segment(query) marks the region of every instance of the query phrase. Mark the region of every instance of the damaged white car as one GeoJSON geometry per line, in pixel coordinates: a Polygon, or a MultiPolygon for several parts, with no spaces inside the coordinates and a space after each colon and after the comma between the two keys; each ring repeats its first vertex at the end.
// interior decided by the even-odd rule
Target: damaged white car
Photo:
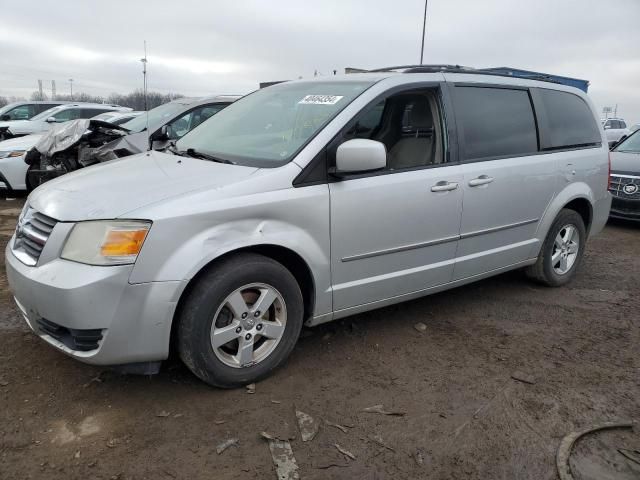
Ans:
{"type": "Polygon", "coordinates": [[[117,125],[96,119],[72,121],[49,132],[41,137],[33,149],[26,153],[24,160],[28,167],[26,184],[31,189],[47,181],[69,172],[98,163],[125,157],[152,149],[162,150],[237,99],[240,96],[218,96],[198,99],[179,99],[160,106],[121,125],[117,125]]]}

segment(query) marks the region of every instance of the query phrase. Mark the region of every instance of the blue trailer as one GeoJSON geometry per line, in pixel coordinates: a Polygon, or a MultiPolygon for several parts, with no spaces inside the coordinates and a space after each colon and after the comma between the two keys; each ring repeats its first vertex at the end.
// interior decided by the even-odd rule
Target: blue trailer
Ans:
{"type": "Polygon", "coordinates": [[[589,81],[585,80],[562,76],[538,72],[524,70],[507,67],[496,67],[492,68],[484,68],[483,71],[494,72],[501,75],[506,75],[523,78],[527,78],[537,80],[545,80],[552,81],[580,89],[586,92],[588,91],[589,81]]]}

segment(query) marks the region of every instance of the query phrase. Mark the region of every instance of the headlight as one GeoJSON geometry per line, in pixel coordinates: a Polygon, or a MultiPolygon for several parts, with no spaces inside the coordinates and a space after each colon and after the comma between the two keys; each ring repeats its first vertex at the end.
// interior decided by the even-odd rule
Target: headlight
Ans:
{"type": "Polygon", "coordinates": [[[113,221],[90,221],[77,223],[73,228],[64,246],[61,257],[68,260],[93,265],[116,265],[133,264],[138,256],[151,225],[149,221],[115,220],[113,221]]]}
{"type": "Polygon", "coordinates": [[[25,152],[25,150],[15,150],[13,151],[0,151],[0,159],[5,158],[14,157],[18,157],[22,156],[25,152]]]}

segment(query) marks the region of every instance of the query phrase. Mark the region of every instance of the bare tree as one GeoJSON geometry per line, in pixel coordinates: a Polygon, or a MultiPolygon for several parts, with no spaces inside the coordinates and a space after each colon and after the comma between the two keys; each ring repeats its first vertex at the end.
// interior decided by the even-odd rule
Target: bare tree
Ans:
{"type": "Polygon", "coordinates": [[[43,92],[42,95],[39,91],[35,91],[31,94],[30,99],[32,101],[43,101],[48,100],[47,94],[43,92]]]}
{"type": "MultiPolygon", "coordinates": [[[[144,111],[144,95],[143,90],[139,89],[127,94],[113,93],[105,97],[97,95],[91,95],[83,92],[75,93],[74,91],[73,101],[80,102],[105,103],[116,104],[125,107],[129,107],[135,110],[144,111]]],[[[158,92],[147,92],[147,107],[151,109],[175,99],[185,97],[181,94],[171,93],[165,94],[158,92]]],[[[30,96],[30,101],[39,101],[50,100],[44,91],[41,96],[39,91],[35,91],[30,96]]],[[[25,100],[25,98],[0,96],[0,107],[12,102],[25,100]]],[[[56,100],[67,101],[72,101],[71,96],[67,94],[56,94],[56,100]]]]}

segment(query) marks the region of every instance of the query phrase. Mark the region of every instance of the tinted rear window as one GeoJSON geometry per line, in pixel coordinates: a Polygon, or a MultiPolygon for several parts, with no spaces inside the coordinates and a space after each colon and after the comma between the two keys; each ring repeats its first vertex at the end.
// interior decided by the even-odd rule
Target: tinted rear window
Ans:
{"type": "Polygon", "coordinates": [[[540,89],[539,92],[541,101],[546,113],[548,127],[547,134],[543,140],[542,145],[543,149],[554,149],[575,146],[585,146],[601,143],[601,136],[596,121],[591,110],[585,101],[577,95],[566,92],[544,89],[540,89]]]}
{"type": "Polygon", "coordinates": [[[530,98],[527,90],[520,90],[500,88],[472,87],[455,87],[455,98],[456,118],[464,139],[463,145],[464,157],[468,160],[486,158],[523,155],[537,152],[538,148],[535,121],[530,98]]]}

